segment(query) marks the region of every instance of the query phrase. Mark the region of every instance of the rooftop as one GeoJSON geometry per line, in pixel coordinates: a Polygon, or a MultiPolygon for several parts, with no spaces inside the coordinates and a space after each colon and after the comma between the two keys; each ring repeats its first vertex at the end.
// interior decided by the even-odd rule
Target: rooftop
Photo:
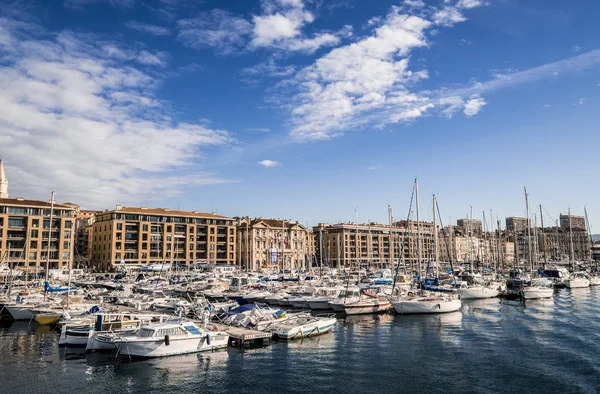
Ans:
{"type": "Polygon", "coordinates": [[[218,215],[214,213],[207,213],[195,211],[189,211],[173,210],[166,208],[157,208],[135,207],[118,207],[113,211],[109,211],[112,212],[128,213],[137,214],[150,214],[168,216],[196,217],[201,218],[230,219],[232,218],[224,216],[218,215]]]}
{"type": "MultiPolygon", "coordinates": [[[[51,204],[50,202],[34,200],[28,200],[21,198],[0,198],[0,205],[9,206],[15,206],[38,207],[45,207],[50,208],[51,204]]],[[[74,207],[55,203],[54,208],[74,210],[74,207]]]]}

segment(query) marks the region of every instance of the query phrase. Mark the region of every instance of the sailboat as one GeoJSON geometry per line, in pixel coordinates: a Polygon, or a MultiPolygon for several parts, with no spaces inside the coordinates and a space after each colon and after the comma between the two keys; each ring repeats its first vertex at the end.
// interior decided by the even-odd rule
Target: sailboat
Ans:
{"type": "Polygon", "coordinates": [[[554,289],[553,288],[554,282],[550,279],[542,277],[540,278],[534,278],[534,269],[532,244],[531,235],[531,224],[529,214],[529,201],[526,187],[524,187],[525,200],[526,204],[527,222],[528,250],[528,254],[530,265],[531,280],[528,285],[521,288],[519,294],[523,300],[550,298],[553,296],[554,289]]]}
{"type": "MultiPolygon", "coordinates": [[[[412,292],[408,292],[405,297],[401,297],[392,303],[396,312],[400,314],[421,314],[444,313],[457,311],[461,308],[462,304],[460,299],[454,296],[446,294],[429,294],[424,293],[420,278],[419,281],[419,294],[416,295],[412,292]]],[[[417,255],[419,276],[422,278],[421,255],[421,226],[419,214],[418,179],[415,179],[414,187],[416,204],[417,236],[417,255]]],[[[433,237],[436,242],[435,249],[437,254],[437,237],[433,237]]],[[[434,198],[434,211],[437,204],[434,198]]],[[[436,257],[436,265],[437,263],[437,255],[436,257]]]]}

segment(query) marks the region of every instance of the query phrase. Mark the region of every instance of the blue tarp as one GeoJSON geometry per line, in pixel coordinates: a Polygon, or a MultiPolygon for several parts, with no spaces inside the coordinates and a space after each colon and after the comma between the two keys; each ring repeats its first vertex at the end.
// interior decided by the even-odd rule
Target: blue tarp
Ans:
{"type": "Polygon", "coordinates": [[[78,289],[75,287],[70,288],[70,289],[67,287],[59,288],[55,288],[50,285],[49,282],[45,282],[45,292],[61,292],[70,291],[68,290],[74,291],[78,289]]]}
{"type": "Polygon", "coordinates": [[[443,288],[431,287],[424,283],[422,283],[422,286],[424,290],[427,290],[437,292],[445,292],[449,293],[454,292],[454,290],[443,288]]]}

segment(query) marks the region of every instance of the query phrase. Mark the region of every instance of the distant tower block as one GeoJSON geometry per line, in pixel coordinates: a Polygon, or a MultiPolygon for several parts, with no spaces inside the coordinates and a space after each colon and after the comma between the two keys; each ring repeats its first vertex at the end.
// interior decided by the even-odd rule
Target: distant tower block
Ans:
{"type": "Polygon", "coordinates": [[[2,160],[0,158],[0,198],[9,198],[8,189],[8,180],[5,173],[2,160]]]}

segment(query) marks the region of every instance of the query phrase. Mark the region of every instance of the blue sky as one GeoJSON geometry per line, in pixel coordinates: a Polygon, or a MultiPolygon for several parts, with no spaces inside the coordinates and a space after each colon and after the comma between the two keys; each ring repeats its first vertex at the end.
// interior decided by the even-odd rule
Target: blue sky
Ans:
{"type": "Polygon", "coordinates": [[[573,214],[582,214],[586,204],[594,232],[600,232],[599,186],[595,183],[600,83],[597,16],[600,4],[594,1],[478,0],[395,1],[323,0],[198,1],[166,0],[67,0],[63,1],[4,1],[0,16],[0,149],[10,182],[11,196],[45,199],[54,188],[60,201],[72,201],[93,209],[112,208],[115,204],[156,206],[217,212],[231,216],[245,215],[290,218],[306,223],[353,221],[357,205],[360,220],[387,221],[387,204],[393,205],[395,218],[405,218],[414,177],[419,177],[423,218],[431,220],[431,195],[436,192],[444,222],[465,216],[472,205],[475,215],[524,216],[523,185],[528,187],[533,211],[541,204],[556,219],[571,206],[573,214]]]}

